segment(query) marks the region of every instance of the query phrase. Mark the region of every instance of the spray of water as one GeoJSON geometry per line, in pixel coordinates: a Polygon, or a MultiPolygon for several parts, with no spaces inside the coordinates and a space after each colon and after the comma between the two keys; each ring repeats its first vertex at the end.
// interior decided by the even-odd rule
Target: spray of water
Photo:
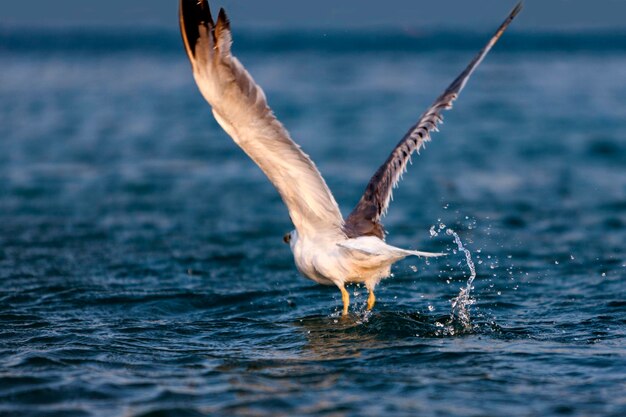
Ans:
{"type": "Polygon", "coordinates": [[[465,248],[458,234],[454,230],[447,228],[446,234],[453,237],[459,251],[463,252],[465,256],[466,262],[470,270],[470,276],[465,287],[460,289],[459,295],[452,300],[451,320],[460,323],[466,330],[471,328],[469,309],[469,307],[476,302],[471,296],[471,291],[473,287],[473,283],[476,276],[476,271],[474,263],[472,259],[471,252],[465,248]]]}
{"type": "Polygon", "coordinates": [[[463,244],[458,234],[453,229],[449,228],[441,222],[438,226],[432,226],[430,230],[431,237],[437,236],[445,230],[446,235],[452,236],[459,252],[464,254],[466,263],[470,271],[470,276],[465,286],[461,288],[458,296],[451,300],[451,309],[450,318],[447,323],[437,323],[438,327],[442,328],[442,334],[447,334],[451,335],[456,333],[459,325],[466,331],[471,330],[471,320],[469,308],[476,302],[471,296],[471,292],[476,275],[475,265],[473,261],[471,253],[463,244]]]}

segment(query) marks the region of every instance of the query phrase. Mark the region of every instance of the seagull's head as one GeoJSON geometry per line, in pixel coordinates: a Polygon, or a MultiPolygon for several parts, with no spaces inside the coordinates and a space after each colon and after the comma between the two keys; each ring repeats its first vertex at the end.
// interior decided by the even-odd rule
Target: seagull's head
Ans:
{"type": "Polygon", "coordinates": [[[292,249],[296,242],[298,238],[297,232],[298,231],[294,230],[284,235],[283,238],[284,243],[289,244],[292,249]]]}

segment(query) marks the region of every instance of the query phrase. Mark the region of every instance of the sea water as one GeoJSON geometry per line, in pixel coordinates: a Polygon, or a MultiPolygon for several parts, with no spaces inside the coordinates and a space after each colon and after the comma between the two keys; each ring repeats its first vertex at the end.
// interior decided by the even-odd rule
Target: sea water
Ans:
{"type": "MultiPolygon", "coordinates": [[[[384,221],[391,245],[448,254],[428,261],[416,258],[400,262],[378,287],[374,312],[365,314],[366,291],[357,287],[348,319],[338,317],[342,302],[338,289],[319,286],[299,276],[281,236],[292,229],[286,209],[267,179],[219,128],[195,86],[176,31],[23,31],[2,29],[0,37],[0,416],[417,416],[622,416],[626,414],[626,37],[619,34],[506,34],[474,75],[431,143],[413,160],[384,221]]],[[[346,215],[358,200],[370,176],[424,110],[460,72],[486,40],[488,33],[340,32],[284,32],[259,30],[236,33],[234,51],[266,91],[271,106],[304,150],[312,155],[346,215]]]]}

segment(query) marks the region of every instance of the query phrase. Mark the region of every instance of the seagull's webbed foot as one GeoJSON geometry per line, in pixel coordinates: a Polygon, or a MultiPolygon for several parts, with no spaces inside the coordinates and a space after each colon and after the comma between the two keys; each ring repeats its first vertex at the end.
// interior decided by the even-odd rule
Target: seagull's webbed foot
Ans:
{"type": "Polygon", "coordinates": [[[373,290],[371,290],[370,289],[369,294],[367,301],[367,310],[370,311],[372,310],[375,304],[376,300],[376,298],[373,290]]]}
{"type": "Polygon", "coordinates": [[[343,310],[342,315],[346,316],[348,314],[348,310],[350,302],[350,297],[348,292],[343,285],[342,287],[341,285],[340,290],[342,294],[343,310]]]}

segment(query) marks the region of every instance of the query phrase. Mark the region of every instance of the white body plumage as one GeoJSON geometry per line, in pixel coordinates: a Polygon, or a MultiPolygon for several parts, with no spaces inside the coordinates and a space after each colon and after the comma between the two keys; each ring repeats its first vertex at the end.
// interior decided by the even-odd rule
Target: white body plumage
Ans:
{"type": "Polygon", "coordinates": [[[373,290],[381,280],[390,276],[391,266],[396,262],[408,256],[421,256],[428,257],[439,256],[443,254],[406,250],[391,246],[375,236],[367,236],[350,239],[335,233],[322,233],[314,236],[301,238],[295,230],[290,233],[289,242],[294,258],[296,266],[303,275],[320,284],[327,285],[335,285],[341,288],[348,283],[363,283],[369,290],[373,290]]]}

